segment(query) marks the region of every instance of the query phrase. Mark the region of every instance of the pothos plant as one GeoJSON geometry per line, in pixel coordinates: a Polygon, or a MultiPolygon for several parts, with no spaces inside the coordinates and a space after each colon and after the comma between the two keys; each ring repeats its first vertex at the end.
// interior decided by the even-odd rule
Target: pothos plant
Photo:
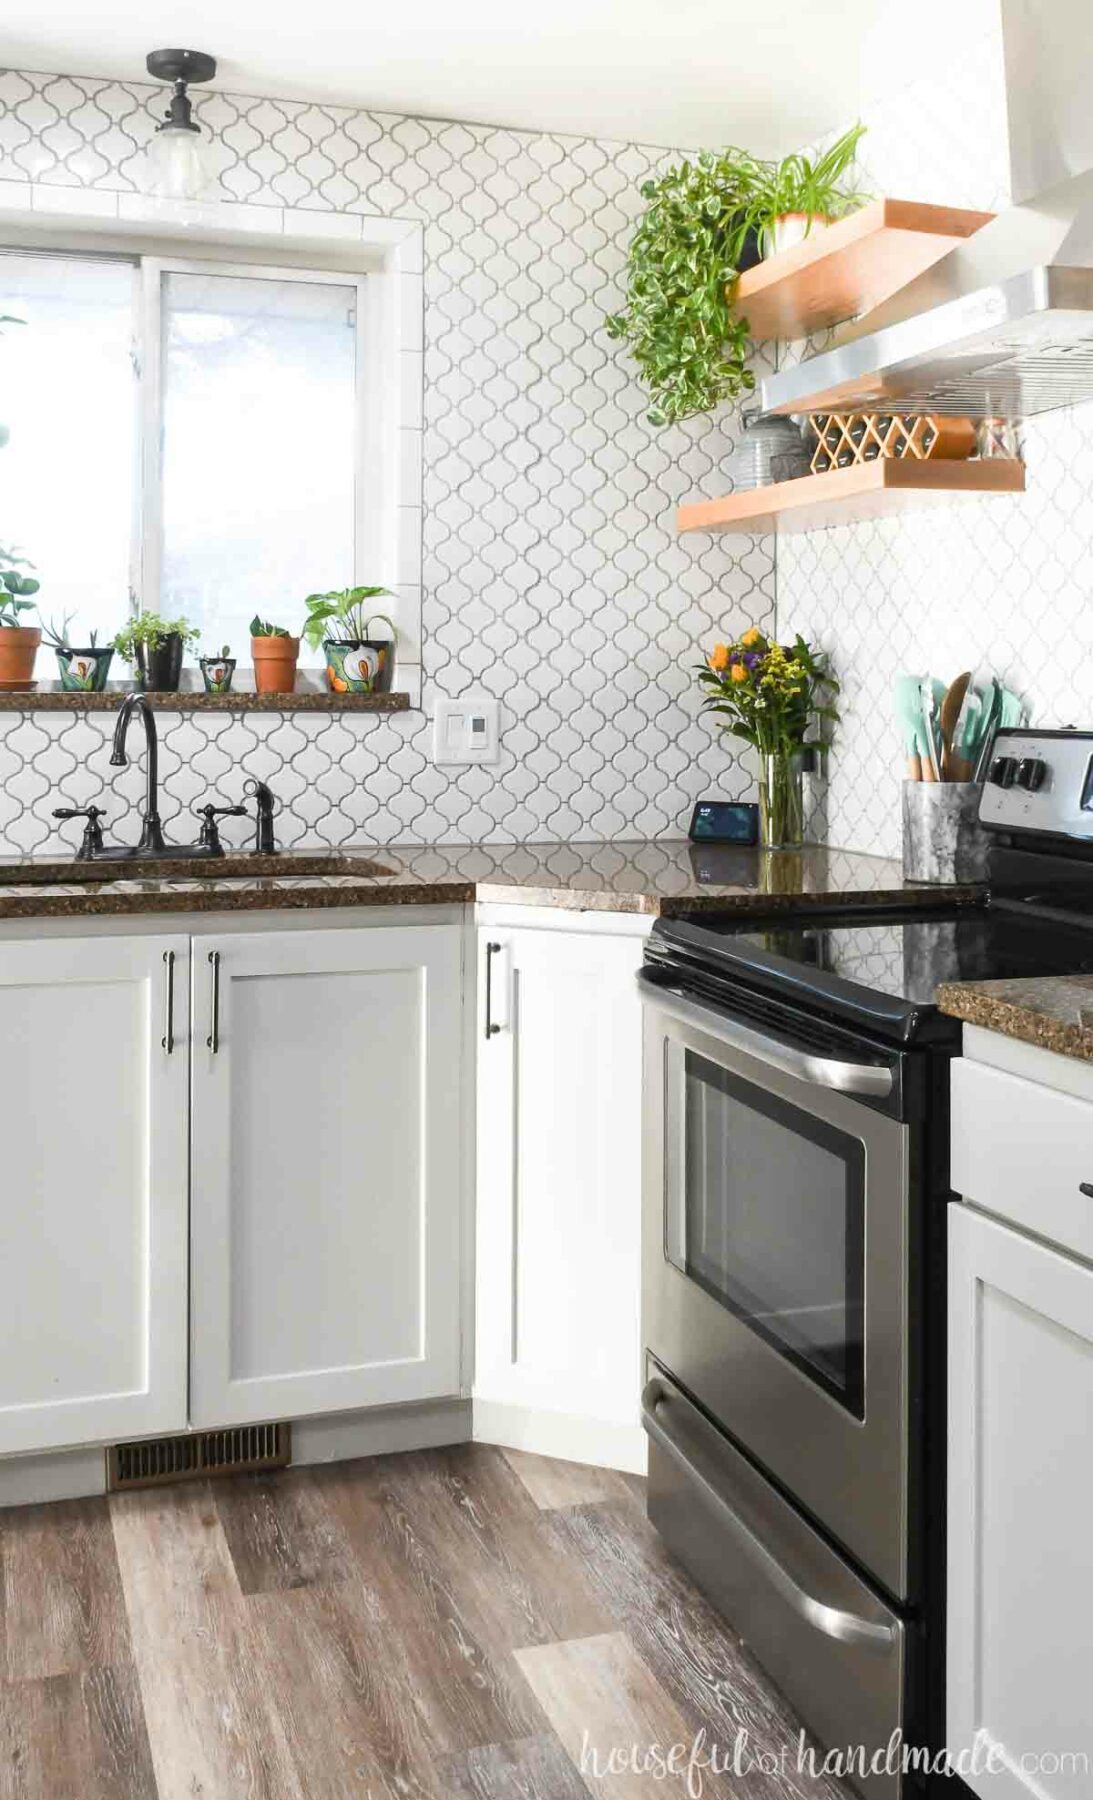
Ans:
{"type": "Polygon", "coordinates": [[[390,596],[390,590],[380,586],[360,586],[309,595],[306,599],[308,614],[301,633],[313,649],[318,649],[325,640],[335,638],[340,642],[364,643],[369,639],[369,627],[377,620],[387,627],[393,641],[397,640],[396,626],[388,616],[382,613],[368,614],[368,605],[374,599],[390,596]]]}
{"type": "Polygon", "coordinates": [[[648,204],[629,246],[625,306],[605,320],[609,336],[627,343],[653,401],[648,421],[660,427],[709,411],[755,389],[755,376],[746,364],[750,348],[747,319],[736,312],[735,289],[745,244],[755,233],[765,234],[774,219],[789,211],[834,218],[860,204],[864,196],[843,191],[840,185],[865,128],[857,124],[817,159],[796,155],[777,163],[759,159],[738,148],[704,152],[643,183],[640,192],[648,204]]]}
{"type": "Polygon", "coordinates": [[[747,231],[746,212],[764,177],[766,166],[743,150],[729,148],[717,153],[705,152],[642,184],[640,191],[648,206],[629,245],[625,307],[605,320],[610,337],[626,341],[653,400],[648,420],[659,427],[704,412],[755,388],[755,376],[746,366],[748,335],[746,321],[736,316],[730,297],[747,231]]]}

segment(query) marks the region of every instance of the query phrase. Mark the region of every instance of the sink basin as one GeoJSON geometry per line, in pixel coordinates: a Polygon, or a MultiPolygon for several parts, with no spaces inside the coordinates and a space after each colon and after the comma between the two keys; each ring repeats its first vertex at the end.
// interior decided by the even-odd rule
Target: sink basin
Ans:
{"type": "Polygon", "coordinates": [[[318,875],[365,879],[389,877],[395,872],[368,856],[340,850],[290,852],[267,855],[227,853],[223,858],[194,857],[163,859],[78,861],[72,858],[37,858],[7,863],[0,859],[0,885],[102,884],[121,880],[189,883],[195,880],[244,881],[268,877],[299,879],[318,875]]]}

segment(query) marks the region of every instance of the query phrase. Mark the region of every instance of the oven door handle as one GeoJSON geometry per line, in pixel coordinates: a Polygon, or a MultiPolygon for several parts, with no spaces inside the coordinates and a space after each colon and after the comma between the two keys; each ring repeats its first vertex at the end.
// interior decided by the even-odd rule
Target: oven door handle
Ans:
{"type": "Polygon", "coordinates": [[[645,981],[640,989],[644,1002],[679,1023],[700,1030],[729,1047],[741,1051],[786,1074],[824,1088],[848,1094],[881,1099],[891,1095],[894,1083],[890,1067],[829,1058],[808,1052],[739,1023],[731,1017],[645,981]]]}
{"type": "Polygon", "coordinates": [[[806,1591],[783,1566],[750,1526],[738,1515],[712,1480],[696,1464],[694,1458],[674,1438],[669,1427],[662,1423],[657,1411],[671,1401],[670,1390],[655,1375],[647,1384],[641,1398],[641,1417],[646,1432],[683,1471],[690,1483],[697,1488],[764,1576],[798,1615],[823,1635],[849,1645],[889,1650],[897,1635],[897,1628],[864,1619],[855,1614],[825,1604],[806,1591]]]}

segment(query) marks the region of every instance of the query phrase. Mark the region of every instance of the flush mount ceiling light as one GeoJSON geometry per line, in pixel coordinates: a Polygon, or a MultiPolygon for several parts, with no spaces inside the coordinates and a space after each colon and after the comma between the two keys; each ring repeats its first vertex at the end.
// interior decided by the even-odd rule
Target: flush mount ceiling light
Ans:
{"type": "Polygon", "coordinates": [[[188,85],[211,80],[216,74],[216,59],[204,53],[183,49],[166,49],[149,53],[146,60],[147,72],[157,80],[174,83],[174,91],[168,110],[148,148],[146,185],[152,194],[165,199],[198,199],[210,184],[214,174],[209,155],[211,146],[192,116],[192,106],[187,91],[188,85]]]}

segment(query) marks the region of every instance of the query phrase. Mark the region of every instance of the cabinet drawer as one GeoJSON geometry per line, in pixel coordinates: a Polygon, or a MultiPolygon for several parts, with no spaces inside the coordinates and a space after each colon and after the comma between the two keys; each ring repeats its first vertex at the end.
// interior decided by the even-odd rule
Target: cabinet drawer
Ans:
{"type": "Polygon", "coordinates": [[[960,1059],[952,1064],[952,1185],[963,1197],[1093,1261],[1093,1194],[1082,1193],[1083,1183],[1093,1189],[1093,1104],[975,1062],[960,1059]]]}

